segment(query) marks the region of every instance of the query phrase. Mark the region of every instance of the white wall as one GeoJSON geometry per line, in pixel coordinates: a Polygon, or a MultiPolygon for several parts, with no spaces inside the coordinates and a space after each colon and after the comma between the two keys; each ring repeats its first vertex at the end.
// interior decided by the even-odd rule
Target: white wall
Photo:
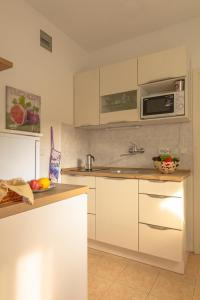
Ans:
{"type": "Polygon", "coordinates": [[[1,39],[0,48],[0,56],[11,60],[14,64],[13,68],[0,73],[0,129],[4,127],[5,121],[4,117],[5,113],[5,85],[12,86],[41,96],[42,102],[42,128],[43,136],[41,139],[41,176],[47,176],[49,157],[49,126],[53,125],[55,129],[56,142],[56,146],[59,150],[61,146],[61,122],[72,124],[73,120],[73,73],[78,70],[84,65],[88,58],[87,53],[78,46],[63,33],[50,23],[41,15],[33,9],[22,0],[17,1],[7,0],[1,1],[0,18],[0,35],[1,39]],[[53,52],[51,53],[40,47],[39,37],[40,29],[44,30],[53,37],[53,52]]]}
{"type": "Polygon", "coordinates": [[[195,18],[195,19],[175,25],[140,36],[139,37],[122,42],[109,47],[107,47],[91,53],[89,67],[94,67],[94,66],[134,57],[149,53],[167,49],[182,45],[184,45],[187,47],[190,58],[191,56],[192,66],[195,67],[200,67],[200,38],[199,40],[200,32],[200,18],[195,18]]]}

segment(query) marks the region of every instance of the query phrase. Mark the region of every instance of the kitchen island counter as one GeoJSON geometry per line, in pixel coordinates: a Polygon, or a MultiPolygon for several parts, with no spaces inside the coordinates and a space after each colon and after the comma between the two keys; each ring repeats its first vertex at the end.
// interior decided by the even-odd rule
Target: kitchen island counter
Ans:
{"type": "Polygon", "coordinates": [[[87,194],[87,188],[83,186],[78,186],[63,184],[58,184],[55,189],[35,194],[35,201],[34,205],[22,203],[11,204],[0,208],[1,219],[0,220],[0,234],[1,238],[0,257],[0,299],[5,300],[10,300],[17,299],[21,300],[28,299],[40,300],[49,299],[55,299],[64,300],[68,299],[79,300],[87,300],[87,194]]]}
{"type": "Polygon", "coordinates": [[[65,184],[56,184],[55,188],[48,191],[43,192],[34,194],[34,204],[32,205],[21,202],[15,202],[17,203],[12,202],[10,203],[0,204],[0,219],[4,218],[24,212],[50,204],[66,199],[83,194],[87,193],[88,189],[86,186],[81,186],[65,184]]]}

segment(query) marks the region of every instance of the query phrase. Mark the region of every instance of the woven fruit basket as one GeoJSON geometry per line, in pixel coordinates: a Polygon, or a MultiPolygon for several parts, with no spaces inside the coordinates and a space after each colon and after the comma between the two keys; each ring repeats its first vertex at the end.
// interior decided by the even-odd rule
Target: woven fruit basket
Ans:
{"type": "Polygon", "coordinates": [[[23,199],[24,198],[20,195],[19,195],[15,192],[9,189],[8,189],[7,193],[4,197],[0,198],[0,204],[4,204],[10,202],[21,202],[23,199]]]}
{"type": "Polygon", "coordinates": [[[0,205],[2,205],[7,203],[11,203],[21,202],[26,200],[27,202],[28,203],[33,204],[33,200],[34,200],[32,191],[31,191],[30,187],[26,182],[19,178],[15,178],[17,179],[5,180],[0,180],[0,205]]]}

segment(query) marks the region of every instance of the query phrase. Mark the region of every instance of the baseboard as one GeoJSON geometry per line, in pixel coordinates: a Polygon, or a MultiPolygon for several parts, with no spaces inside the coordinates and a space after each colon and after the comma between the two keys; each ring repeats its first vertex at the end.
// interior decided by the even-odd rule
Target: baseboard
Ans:
{"type": "Polygon", "coordinates": [[[169,270],[180,274],[184,274],[185,267],[187,260],[187,252],[184,259],[184,261],[178,262],[168,260],[137,252],[118,247],[103,243],[92,240],[88,240],[88,247],[97,250],[112,254],[143,263],[147,264],[167,270],[169,270]]]}

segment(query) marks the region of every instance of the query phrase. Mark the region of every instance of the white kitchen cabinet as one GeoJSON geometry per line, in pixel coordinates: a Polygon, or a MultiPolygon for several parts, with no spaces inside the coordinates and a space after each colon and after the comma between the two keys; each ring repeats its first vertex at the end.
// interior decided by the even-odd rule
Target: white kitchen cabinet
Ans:
{"type": "Polygon", "coordinates": [[[159,181],[153,180],[140,180],[139,183],[139,252],[179,262],[183,262],[185,249],[184,241],[185,237],[185,201],[184,197],[185,193],[185,186],[184,182],[159,181]]]}
{"type": "Polygon", "coordinates": [[[139,194],[139,222],[144,223],[157,225],[177,229],[182,230],[184,223],[184,202],[183,198],[179,197],[172,197],[157,195],[139,194]]]}
{"type": "Polygon", "coordinates": [[[143,224],[139,223],[139,252],[175,261],[181,261],[184,259],[183,254],[183,232],[179,230],[176,230],[164,227],[161,227],[149,224],[143,224]]]}
{"type": "Polygon", "coordinates": [[[88,214],[88,238],[91,239],[95,240],[96,236],[96,216],[93,214],[88,214]]]}
{"type": "Polygon", "coordinates": [[[104,66],[100,68],[100,124],[120,123],[126,122],[137,121],[139,116],[138,112],[137,89],[137,58],[128,60],[109,65],[104,66]]]}
{"type": "Polygon", "coordinates": [[[80,176],[66,175],[62,175],[62,183],[70,184],[75,185],[84,185],[89,187],[88,196],[88,213],[93,214],[97,213],[96,212],[96,197],[95,192],[96,194],[95,185],[95,177],[91,176],[80,176]]]}
{"type": "Polygon", "coordinates": [[[95,188],[95,177],[93,176],[86,176],[82,175],[84,176],[74,175],[62,175],[62,183],[71,184],[80,185],[84,185],[89,187],[90,188],[95,188]]]}
{"type": "Polygon", "coordinates": [[[183,187],[183,182],[161,181],[163,180],[140,180],[139,183],[139,193],[150,194],[155,195],[159,195],[177,197],[183,197],[184,188],[183,187]]]}
{"type": "Polygon", "coordinates": [[[91,176],[66,175],[62,175],[62,183],[76,185],[85,185],[89,187],[88,196],[88,203],[87,207],[88,217],[88,238],[91,239],[95,239],[96,233],[96,189],[95,177],[91,176]]]}
{"type": "Polygon", "coordinates": [[[137,90],[137,59],[131,59],[126,61],[118,62],[113,64],[102,66],[100,69],[100,96],[104,96],[107,95],[120,93],[129,91],[133,90],[137,90]]]}
{"type": "Polygon", "coordinates": [[[89,189],[88,194],[88,213],[92,214],[96,214],[96,194],[95,196],[96,190],[94,189],[89,189]]]}
{"type": "Polygon", "coordinates": [[[86,126],[91,126],[99,124],[99,69],[95,69],[90,71],[79,73],[76,74],[74,80],[74,123],[75,127],[86,126]]]}
{"type": "Polygon", "coordinates": [[[174,78],[184,76],[186,76],[187,72],[187,59],[186,50],[184,46],[175,48],[142,56],[138,58],[138,84],[144,84],[149,82],[158,81],[169,78],[174,78]]]}
{"type": "Polygon", "coordinates": [[[138,251],[138,180],[131,179],[113,178],[103,178],[97,177],[96,180],[96,240],[113,245],[129,249],[138,251]]]}

